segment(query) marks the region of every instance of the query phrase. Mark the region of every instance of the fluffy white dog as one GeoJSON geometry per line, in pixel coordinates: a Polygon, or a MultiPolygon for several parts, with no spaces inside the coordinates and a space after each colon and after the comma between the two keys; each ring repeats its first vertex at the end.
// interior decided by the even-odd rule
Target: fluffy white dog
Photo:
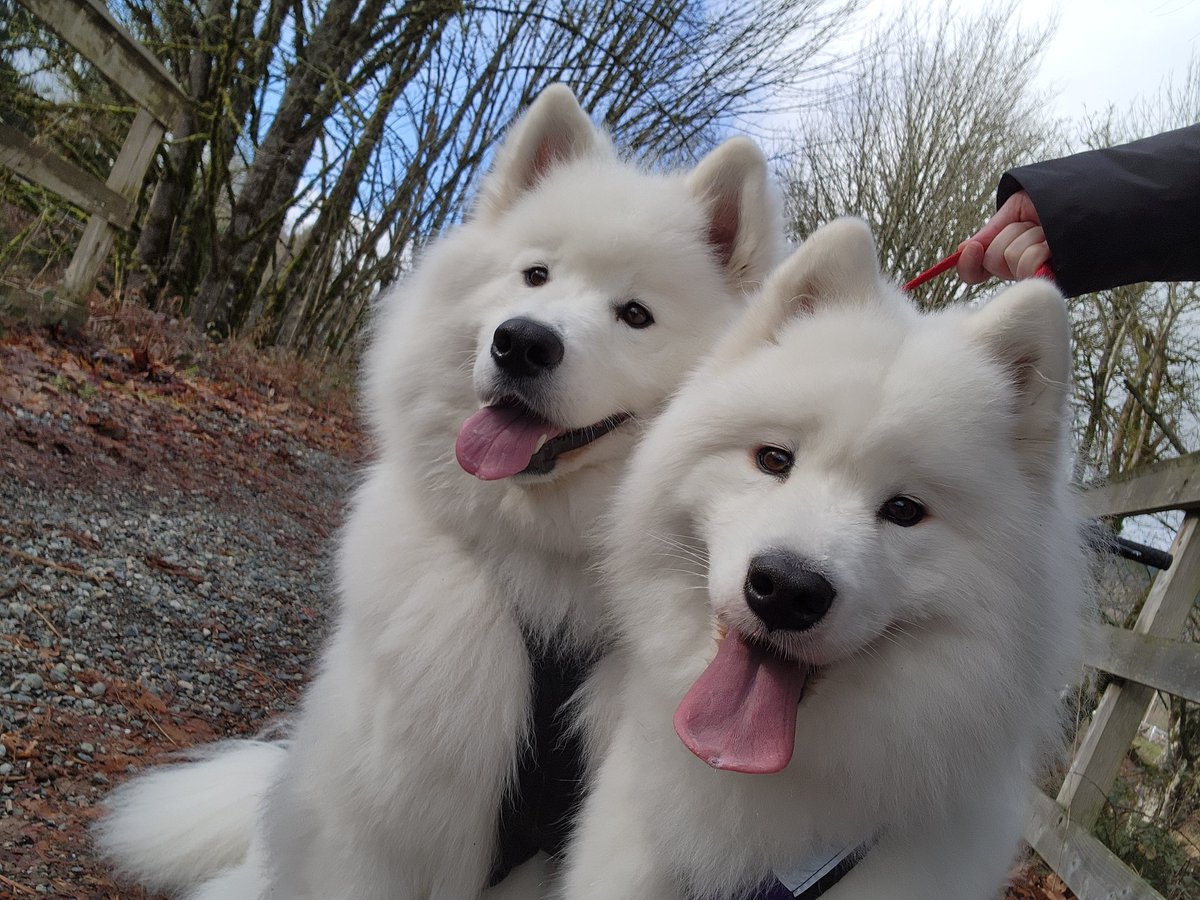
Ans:
{"type": "MultiPolygon", "coordinates": [[[[743,138],[724,143],[687,174],[652,174],[620,161],[565,87],[547,89],[507,137],[469,220],[426,251],[416,271],[384,304],[367,364],[367,397],[379,454],[356,496],[339,555],[340,610],[334,632],[292,728],[290,743],[232,742],[189,764],[152,771],[116,793],[100,832],[102,847],[126,874],[155,889],[208,898],[468,900],[521,858],[497,860],[501,804],[522,769],[536,785],[541,756],[528,756],[535,702],[546,726],[555,711],[535,689],[534,662],[552,676],[596,651],[601,600],[584,538],[607,503],[642,422],[655,414],[686,372],[741,310],[743,286],[760,281],[778,258],[780,226],[763,156],[743,138]]],[[[503,840],[509,856],[542,850],[556,823],[538,822],[540,797],[525,805],[510,799],[503,840]]]]}
{"type": "Polygon", "coordinates": [[[1086,560],[1068,486],[1069,328],[1062,299],[1051,284],[1037,280],[1010,287],[982,309],[921,314],[881,275],[871,234],[860,220],[839,220],[815,233],[771,279],[761,297],[648,431],[616,500],[606,565],[622,647],[607,659],[626,668],[619,720],[568,852],[563,896],[572,900],[668,900],[742,897],[771,874],[834,858],[840,849],[862,847],[857,864],[823,895],[832,900],[980,900],[997,895],[1022,833],[1027,785],[1044,749],[1059,738],[1059,694],[1073,675],[1086,593],[1086,560]]]}

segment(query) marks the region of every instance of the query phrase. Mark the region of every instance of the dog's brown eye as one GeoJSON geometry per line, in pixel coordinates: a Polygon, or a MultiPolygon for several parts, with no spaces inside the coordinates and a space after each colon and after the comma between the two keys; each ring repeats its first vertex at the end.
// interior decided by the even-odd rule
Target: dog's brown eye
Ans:
{"type": "Polygon", "coordinates": [[[649,310],[637,301],[630,301],[618,309],[618,318],[631,327],[637,329],[645,328],[654,323],[653,317],[649,310]]]}
{"type": "Polygon", "coordinates": [[[926,510],[919,502],[907,496],[898,495],[887,500],[879,510],[879,516],[888,521],[903,527],[910,527],[919,523],[926,516],[926,510]]]}
{"type": "Polygon", "coordinates": [[[547,266],[538,265],[527,269],[523,272],[525,283],[530,287],[539,287],[548,282],[549,275],[547,266]]]}
{"type": "Polygon", "coordinates": [[[756,463],[763,472],[779,477],[785,477],[790,471],[794,463],[794,457],[791,452],[777,447],[765,446],[759,449],[756,454],[756,463]]]}

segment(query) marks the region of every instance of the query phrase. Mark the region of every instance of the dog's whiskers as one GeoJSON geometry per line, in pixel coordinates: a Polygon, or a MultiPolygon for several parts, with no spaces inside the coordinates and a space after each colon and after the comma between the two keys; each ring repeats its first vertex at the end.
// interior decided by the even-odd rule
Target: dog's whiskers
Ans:
{"type": "Polygon", "coordinates": [[[682,537],[653,532],[649,532],[648,536],[686,555],[698,563],[707,567],[709,560],[707,549],[702,545],[698,547],[689,543],[682,537]]]}
{"type": "MultiPolygon", "coordinates": [[[[666,571],[682,574],[692,577],[703,579],[707,582],[707,572],[701,569],[672,567],[668,566],[666,571]]],[[[677,560],[687,566],[694,564],[693,560],[669,554],[664,554],[665,558],[677,560]]]]}

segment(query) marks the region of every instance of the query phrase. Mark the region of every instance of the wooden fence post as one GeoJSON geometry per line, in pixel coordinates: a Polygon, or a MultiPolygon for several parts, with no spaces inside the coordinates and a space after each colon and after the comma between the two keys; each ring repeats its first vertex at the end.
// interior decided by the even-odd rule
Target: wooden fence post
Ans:
{"type": "MultiPolygon", "coordinates": [[[[1056,800],[1068,813],[1072,823],[1087,831],[1093,826],[1119,771],[1121,764],[1156,693],[1156,688],[1133,682],[1107,686],[1056,800]]],[[[1200,589],[1200,541],[1197,537],[1200,515],[1193,512],[1186,516],[1172,547],[1175,561],[1170,570],[1157,574],[1133,632],[1163,638],[1176,638],[1181,632],[1200,589]]]]}
{"type": "MultiPolygon", "coordinates": [[[[94,284],[98,273],[112,246],[117,229],[103,216],[92,214],[64,276],[63,293],[66,307],[63,313],[63,324],[72,329],[81,328],[87,317],[86,299],[94,284]]],[[[165,129],[147,110],[140,108],[106,182],[106,187],[127,200],[135,203],[142,183],[165,129]]]]}
{"type": "Polygon", "coordinates": [[[1086,830],[1071,820],[1070,814],[1037,788],[1031,791],[1032,804],[1031,819],[1026,830],[1026,839],[1042,858],[1063,880],[1077,897],[1091,900],[1165,900],[1162,896],[1086,830]]]}
{"type": "Polygon", "coordinates": [[[138,194],[165,130],[189,101],[161,63],[114,20],[102,0],[19,0],[30,12],[75,49],[138,104],[138,112],[105,184],[8,126],[0,124],[0,163],[55,191],[91,215],[64,277],[61,292],[53,298],[53,308],[40,310],[43,318],[78,330],[87,319],[86,299],[111,248],[117,229],[127,229],[133,224],[138,194]]]}

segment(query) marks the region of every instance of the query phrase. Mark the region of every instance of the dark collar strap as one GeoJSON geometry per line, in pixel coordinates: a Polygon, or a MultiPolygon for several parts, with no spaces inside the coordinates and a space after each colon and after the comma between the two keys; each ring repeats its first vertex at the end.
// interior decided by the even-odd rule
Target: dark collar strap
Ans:
{"type": "Polygon", "coordinates": [[[874,841],[867,841],[855,848],[830,858],[830,868],[819,876],[817,880],[795,894],[783,883],[774,879],[761,886],[749,900],[817,900],[842,879],[864,857],[874,841]]]}
{"type": "Polygon", "coordinates": [[[823,895],[843,878],[862,859],[867,847],[863,845],[843,858],[836,866],[824,875],[814,884],[795,896],[796,900],[815,900],[823,895]]]}

